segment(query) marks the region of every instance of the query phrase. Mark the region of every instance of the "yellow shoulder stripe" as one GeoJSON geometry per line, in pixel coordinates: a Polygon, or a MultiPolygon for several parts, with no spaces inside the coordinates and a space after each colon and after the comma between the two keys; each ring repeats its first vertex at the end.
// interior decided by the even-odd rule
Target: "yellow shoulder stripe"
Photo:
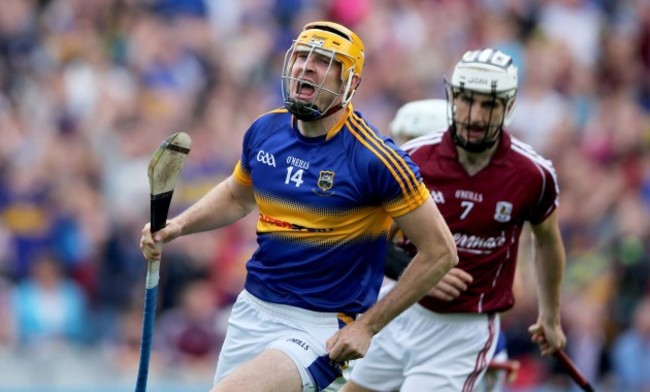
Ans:
{"type": "Polygon", "coordinates": [[[350,131],[356,138],[382,161],[393,175],[400,186],[407,202],[411,205],[417,204],[414,200],[420,197],[418,190],[419,182],[402,157],[393,150],[385,145],[382,139],[377,136],[355,113],[350,118],[350,131]]]}
{"type": "Polygon", "coordinates": [[[233,172],[233,176],[238,183],[245,186],[252,186],[252,180],[250,176],[250,173],[245,170],[241,163],[241,160],[239,160],[236,165],[233,172]]]}

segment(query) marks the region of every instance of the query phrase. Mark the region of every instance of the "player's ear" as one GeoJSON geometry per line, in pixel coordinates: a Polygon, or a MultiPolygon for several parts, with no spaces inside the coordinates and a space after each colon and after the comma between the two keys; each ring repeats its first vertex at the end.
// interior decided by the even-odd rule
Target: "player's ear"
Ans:
{"type": "Polygon", "coordinates": [[[358,74],[354,74],[353,73],[352,78],[350,85],[350,90],[353,91],[354,91],[359,87],[361,79],[359,75],[358,74]]]}

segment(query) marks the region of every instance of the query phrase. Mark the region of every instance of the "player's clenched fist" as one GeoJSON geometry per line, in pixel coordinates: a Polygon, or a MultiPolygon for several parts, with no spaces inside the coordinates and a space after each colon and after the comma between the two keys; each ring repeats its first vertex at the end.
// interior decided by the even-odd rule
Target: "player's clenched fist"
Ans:
{"type": "Polygon", "coordinates": [[[466,291],[473,280],[472,276],[464,270],[457,268],[452,268],[437,284],[433,289],[431,289],[428,295],[444,301],[451,301],[459,296],[462,292],[466,291]]]}
{"type": "Polygon", "coordinates": [[[362,358],[368,350],[372,337],[374,333],[368,326],[361,322],[355,321],[340,330],[327,340],[326,346],[330,359],[335,362],[342,362],[362,358]]]}

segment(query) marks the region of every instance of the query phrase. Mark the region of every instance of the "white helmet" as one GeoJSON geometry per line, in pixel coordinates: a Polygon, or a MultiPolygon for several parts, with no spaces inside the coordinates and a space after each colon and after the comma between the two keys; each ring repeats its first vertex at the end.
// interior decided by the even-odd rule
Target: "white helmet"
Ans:
{"type": "Polygon", "coordinates": [[[448,127],[447,102],[443,99],[430,99],[408,102],[398,109],[394,119],[390,123],[389,128],[392,136],[403,136],[411,138],[417,137],[425,134],[431,131],[448,127]]]}
{"type": "Polygon", "coordinates": [[[447,95],[449,103],[449,112],[452,119],[451,130],[455,143],[459,146],[471,152],[480,152],[494,145],[499,138],[502,126],[510,121],[513,113],[514,101],[518,86],[518,70],[510,56],[500,51],[488,48],[466,52],[454,68],[451,81],[447,83],[447,95]],[[496,99],[503,100],[505,111],[495,134],[491,135],[486,131],[484,140],[480,142],[469,142],[456,133],[454,98],[460,94],[468,92],[491,95],[496,99]]]}
{"type": "Polygon", "coordinates": [[[510,56],[498,50],[488,48],[479,50],[466,52],[460,61],[455,65],[450,85],[455,88],[464,89],[486,94],[495,94],[500,97],[513,98],[516,93],[518,85],[518,71],[510,56]]]}

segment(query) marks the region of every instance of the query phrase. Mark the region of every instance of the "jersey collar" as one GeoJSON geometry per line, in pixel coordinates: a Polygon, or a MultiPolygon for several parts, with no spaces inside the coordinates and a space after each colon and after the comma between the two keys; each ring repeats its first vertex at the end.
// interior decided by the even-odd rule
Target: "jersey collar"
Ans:
{"type": "MultiPolygon", "coordinates": [[[[352,104],[348,104],[344,109],[346,114],[326,133],[324,139],[326,141],[332,138],[342,130],[346,122],[351,115],[353,111],[352,104]]],[[[301,139],[306,139],[300,133],[297,128],[297,119],[293,114],[291,117],[291,123],[292,127],[296,132],[301,139]]],[[[307,140],[314,142],[323,140],[322,136],[317,138],[311,138],[311,140],[307,140]]]]}
{"type": "Polygon", "coordinates": [[[346,110],[345,114],[340,120],[340,121],[336,124],[332,128],[326,135],[326,140],[329,140],[339,133],[350,116],[353,110],[352,105],[350,102],[344,109],[346,110]]]}

